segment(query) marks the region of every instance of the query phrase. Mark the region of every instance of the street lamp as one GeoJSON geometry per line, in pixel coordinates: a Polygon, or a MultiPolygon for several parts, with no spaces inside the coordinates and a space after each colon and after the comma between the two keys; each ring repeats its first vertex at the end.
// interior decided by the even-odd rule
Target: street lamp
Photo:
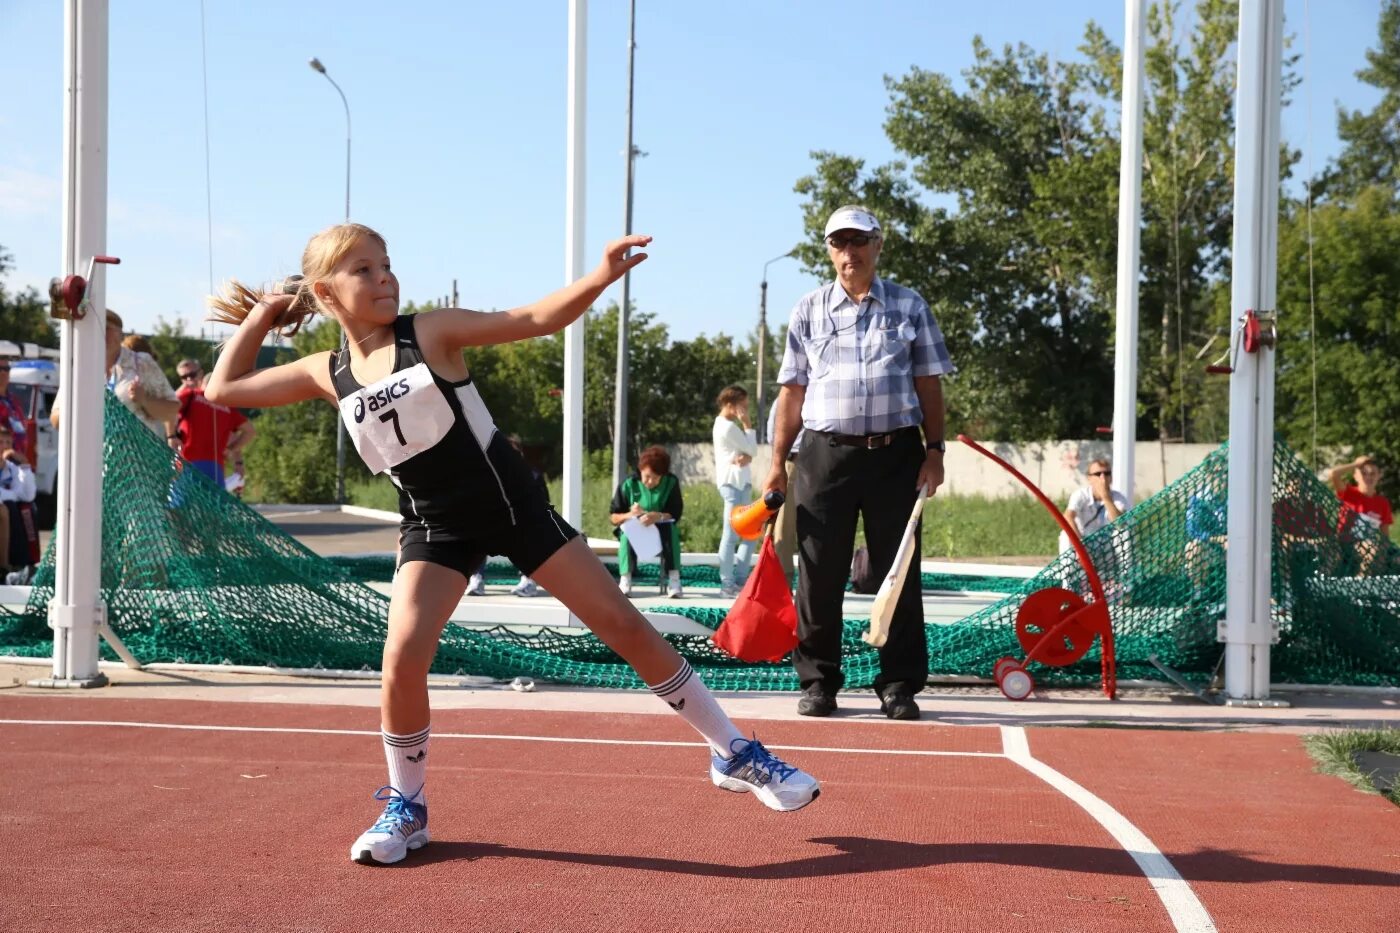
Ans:
{"type": "Polygon", "coordinates": [[[764,263],[760,289],[760,302],[758,336],[756,406],[753,421],[760,442],[772,440],[764,436],[766,432],[765,389],[765,375],[764,371],[767,349],[766,302],[767,286],[767,270],[770,265],[783,259],[793,257],[796,252],[795,248],[764,263]]]}
{"type": "MultiPolygon", "coordinates": [[[[345,210],[345,221],[349,224],[350,216],[351,151],[351,121],[348,101],[339,85],[331,78],[323,64],[314,56],[308,63],[311,68],[325,77],[340,95],[345,110],[347,130],[346,139],[345,210]]],[[[345,503],[345,464],[347,432],[342,418],[337,417],[336,464],[336,496],[338,505],[345,503]]]]}

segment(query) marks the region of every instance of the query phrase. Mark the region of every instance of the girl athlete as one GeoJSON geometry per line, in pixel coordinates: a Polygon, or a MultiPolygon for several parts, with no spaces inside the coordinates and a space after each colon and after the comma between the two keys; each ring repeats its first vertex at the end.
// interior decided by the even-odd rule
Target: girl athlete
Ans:
{"type": "Polygon", "coordinates": [[[606,287],[647,257],[627,251],[650,243],[651,236],[632,235],[611,242],[594,272],[533,304],[495,314],[447,308],[399,316],[399,289],[382,236],[365,226],[347,223],[330,227],[308,241],[294,294],[255,292],[234,281],[224,295],[210,298],[214,319],[238,326],[205,386],[208,401],[231,407],[271,407],[319,397],[337,406],[357,450],[372,472],[386,472],[400,491],[401,535],[382,662],[381,729],[390,780],[373,795],[387,804],[378,820],[352,844],[351,859],[365,864],[397,862],[429,841],[425,780],[430,717],[427,676],[441,632],[465,590],[468,575],[485,554],[503,554],[562,602],[614,651],[711,745],[710,780],[725,791],[752,792],[772,810],[798,810],[819,796],[819,782],[740,733],[690,667],[626,599],[581,537],[553,511],[522,459],[495,425],[463,360],[462,348],[532,338],[557,332],[581,316],[606,287]],[[261,370],[254,368],[258,349],[269,331],[291,332],[317,310],[336,319],[345,334],[340,348],[261,370]]]}

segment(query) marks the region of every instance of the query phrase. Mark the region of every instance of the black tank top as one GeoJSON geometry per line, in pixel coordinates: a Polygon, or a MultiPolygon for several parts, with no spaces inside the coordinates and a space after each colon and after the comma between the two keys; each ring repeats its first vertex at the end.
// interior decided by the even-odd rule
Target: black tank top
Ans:
{"type": "Polygon", "coordinates": [[[446,537],[479,537],[483,523],[516,525],[528,509],[547,508],[548,502],[535,483],[524,460],[496,428],[471,376],[457,384],[439,377],[425,363],[416,338],[414,316],[402,315],[394,321],[395,355],[392,373],[370,386],[361,386],[352,374],[346,341],[330,357],[331,374],[345,427],[364,463],[374,473],[387,473],[399,491],[400,512],[405,522],[417,522],[446,537]]]}

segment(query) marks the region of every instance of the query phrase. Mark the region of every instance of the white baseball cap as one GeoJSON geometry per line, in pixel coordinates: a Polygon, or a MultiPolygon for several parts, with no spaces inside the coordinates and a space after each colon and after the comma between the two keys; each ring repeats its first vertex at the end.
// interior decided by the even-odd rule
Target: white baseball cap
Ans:
{"type": "Polygon", "coordinates": [[[832,214],[825,227],[824,238],[840,230],[847,229],[878,233],[881,229],[878,221],[873,214],[863,209],[855,207],[844,207],[839,209],[832,214]]]}

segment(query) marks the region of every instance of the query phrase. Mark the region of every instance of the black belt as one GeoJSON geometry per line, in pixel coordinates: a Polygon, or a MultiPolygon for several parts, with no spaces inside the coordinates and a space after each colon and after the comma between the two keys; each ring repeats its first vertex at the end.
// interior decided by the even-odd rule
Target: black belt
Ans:
{"type": "Polygon", "coordinates": [[[908,427],[885,433],[865,435],[850,435],[822,432],[818,432],[825,436],[831,445],[847,446],[868,449],[877,449],[886,447],[894,443],[897,438],[904,433],[919,430],[914,427],[908,427]]]}

